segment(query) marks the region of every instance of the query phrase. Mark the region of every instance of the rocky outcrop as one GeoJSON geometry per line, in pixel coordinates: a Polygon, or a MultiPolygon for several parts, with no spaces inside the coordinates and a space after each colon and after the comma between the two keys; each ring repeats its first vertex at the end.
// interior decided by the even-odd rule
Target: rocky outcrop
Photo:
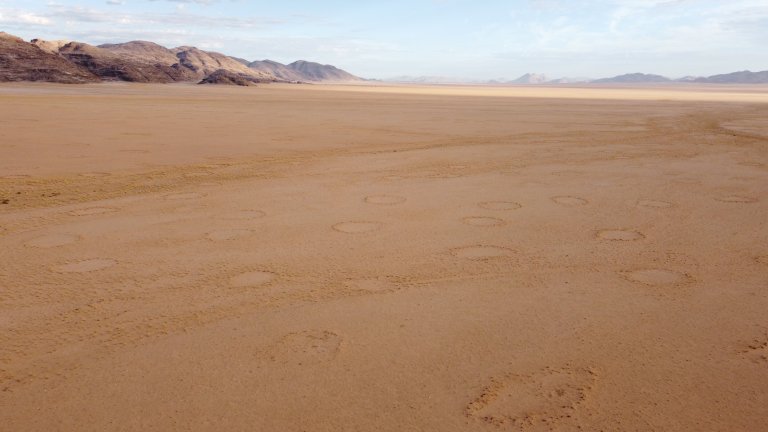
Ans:
{"type": "Polygon", "coordinates": [[[189,80],[192,75],[179,64],[169,65],[148,63],[138,59],[114,54],[109,50],[77,42],[72,42],[60,48],[59,55],[74,63],[87,69],[104,80],[117,80],[144,83],[166,83],[189,80]]]}
{"type": "Polygon", "coordinates": [[[51,40],[53,41],[38,39],[32,39],[30,42],[34,45],[38,46],[41,50],[54,54],[58,54],[60,48],[73,41],[65,40],[51,40]]]}
{"type": "Polygon", "coordinates": [[[259,79],[247,74],[241,74],[223,69],[219,69],[206,76],[197,84],[211,84],[228,85],[249,86],[261,82],[259,79]]]}
{"type": "MultiPolygon", "coordinates": [[[[196,81],[200,79],[199,74],[182,65],[176,55],[173,51],[158,44],[152,42],[142,41],[132,41],[127,43],[98,45],[98,48],[109,52],[129,62],[133,63],[141,69],[152,67],[161,73],[161,76],[166,75],[170,81],[166,81],[166,77],[162,77],[160,82],[175,82],[196,81]]],[[[150,79],[154,75],[150,74],[150,79]]]]}
{"type": "Polygon", "coordinates": [[[33,44],[6,33],[0,32],[0,82],[17,81],[37,81],[61,83],[85,83],[99,81],[99,78],[87,70],[33,44]]]}

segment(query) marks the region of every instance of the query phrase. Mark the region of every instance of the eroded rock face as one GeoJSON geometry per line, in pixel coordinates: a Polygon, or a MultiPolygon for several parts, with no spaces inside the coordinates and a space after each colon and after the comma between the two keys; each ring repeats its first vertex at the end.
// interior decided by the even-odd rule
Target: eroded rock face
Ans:
{"type": "Polygon", "coordinates": [[[0,31],[0,82],[29,81],[37,81],[61,83],[80,83],[97,82],[99,78],[88,70],[70,62],[56,54],[42,49],[34,44],[26,42],[21,39],[0,31]]]}
{"type": "Polygon", "coordinates": [[[185,76],[183,69],[173,67],[142,62],[137,59],[117,55],[108,50],[77,42],[72,42],[58,49],[60,55],[73,63],[87,69],[92,73],[105,80],[116,80],[146,83],[167,83],[176,81],[185,76]]]}
{"type": "Polygon", "coordinates": [[[58,54],[59,49],[72,41],[68,40],[52,40],[32,39],[30,42],[44,51],[54,54],[58,54]]]}
{"type": "Polygon", "coordinates": [[[210,74],[198,83],[201,84],[217,84],[230,85],[249,86],[263,81],[249,75],[237,73],[222,69],[220,69],[210,74]]]}
{"type": "Polygon", "coordinates": [[[173,82],[179,82],[196,81],[200,79],[199,74],[181,64],[175,53],[171,50],[155,43],[146,41],[132,41],[124,43],[99,45],[98,48],[108,51],[115,55],[140,64],[150,65],[162,74],[165,74],[173,82]]]}

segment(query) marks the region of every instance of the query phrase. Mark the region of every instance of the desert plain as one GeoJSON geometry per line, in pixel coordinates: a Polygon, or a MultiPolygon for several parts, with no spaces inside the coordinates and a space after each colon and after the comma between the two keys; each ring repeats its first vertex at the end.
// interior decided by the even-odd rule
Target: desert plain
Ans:
{"type": "Polygon", "coordinates": [[[768,87],[710,86],[538,88],[264,85],[252,88],[111,84],[73,86],[12,84],[0,86],[0,431],[212,430],[294,431],[768,431],[768,87]]]}

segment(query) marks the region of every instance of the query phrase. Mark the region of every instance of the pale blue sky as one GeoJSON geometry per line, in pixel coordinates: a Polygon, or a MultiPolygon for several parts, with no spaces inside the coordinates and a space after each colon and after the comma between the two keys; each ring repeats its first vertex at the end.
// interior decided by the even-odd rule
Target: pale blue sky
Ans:
{"type": "Polygon", "coordinates": [[[551,77],[603,77],[629,72],[657,73],[673,77],[696,74],[708,75],[746,69],[768,70],[768,0],[607,0],[585,1],[551,0],[446,0],[364,1],[124,0],[43,1],[0,0],[0,29],[24,38],[74,39],[95,44],[141,39],[151,40],[169,47],[187,44],[251,60],[267,58],[283,62],[303,59],[333,64],[370,79],[404,75],[428,75],[481,79],[514,78],[527,72],[544,73],[551,77]]]}

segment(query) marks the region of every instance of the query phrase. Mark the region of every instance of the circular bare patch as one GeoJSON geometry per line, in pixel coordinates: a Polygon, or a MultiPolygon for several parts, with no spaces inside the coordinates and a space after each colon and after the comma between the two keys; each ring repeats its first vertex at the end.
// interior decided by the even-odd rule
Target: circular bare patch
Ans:
{"type": "Polygon", "coordinates": [[[384,225],[380,222],[362,221],[349,221],[335,224],[332,228],[337,231],[344,233],[363,233],[375,231],[380,229],[384,225]]]}
{"type": "Polygon", "coordinates": [[[644,269],[624,273],[625,277],[630,281],[640,283],[647,285],[673,285],[682,283],[687,281],[690,277],[685,274],[665,269],[644,269]]]}
{"type": "Polygon", "coordinates": [[[68,214],[76,216],[85,216],[101,214],[114,212],[118,210],[114,208],[102,207],[93,207],[91,208],[81,209],[72,211],[68,214]]]}
{"type": "Polygon", "coordinates": [[[53,267],[52,269],[57,272],[64,273],[82,273],[102,270],[113,266],[117,264],[117,261],[110,259],[89,259],[53,267]]]}
{"type": "Polygon", "coordinates": [[[394,205],[402,203],[406,201],[406,197],[391,195],[373,195],[365,198],[364,200],[366,203],[378,205],[394,205]]]}
{"type": "Polygon", "coordinates": [[[478,203],[478,207],[489,210],[502,211],[516,210],[522,207],[522,205],[516,202],[506,201],[490,201],[478,203]]]}
{"type": "Polygon", "coordinates": [[[669,202],[657,200],[641,200],[637,202],[639,206],[651,208],[668,208],[673,207],[673,204],[669,202]]]}
{"type": "Polygon", "coordinates": [[[599,239],[617,241],[632,241],[639,240],[645,238],[645,236],[639,232],[628,230],[612,230],[601,230],[596,233],[596,235],[599,239]]]}
{"type": "Polygon", "coordinates": [[[209,240],[216,241],[221,241],[234,240],[240,238],[246,237],[252,234],[252,230],[242,229],[224,229],[210,232],[206,235],[209,240]]]}
{"type": "Polygon", "coordinates": [[[755,203],[759,200],[753,197],[749,197],[734,195],[729,196],[714,198],[718,201],[728,203],[755,203]]]}
{"type": "Polygon", "coordinates": [[[589,398],[596,383],[597,375],[593,370],[586,368],[546,368],[531,374],[509,373],[493,377],[489,383],[465,409],[465,415],[483,422],[487,426],[508,430],[567,430],[578,429],[573,422],[574,415],[589,398]]]}
{"type": "Polygon", "coordinates": [[[492,217],[470,216],[472,217],[466,217],[462,219],[463,223],[471,226],[488,227],[501,226],[505,224],[504,220],[498,218],[492,217]]]}
{"type": "Polygon", "coordinates": [[[230,285],[234,287],[243,287],[258,286],[266,284],[273,280],[275,277],[274,273],[262,271],[251,271],[234,276],[230,280],[230,285]]]}
{"type": "Polygon", "coordinates": [[[29,247],[44,248],[49,248],[62,246],[74,243],[78,240],[78,236],[73,235],[69,234],[52,234],[35,238],[24,244],[29,247]]]}
{"type": "Polygon", "coordinates": [[[188,192],[184,193],[177,193],[166,195],[164,198],[167,200],[186,200],[202,198],[204,195],[200,193],[194,192],[188,192]]]}
{"type": "Polygon", "coordinates": [[[513,251],[508,248],[498,246],[486,245],[475,245],[471,246],[462,247],[451,249],[451,253],[456,257],[474,260],[482,260],[487,259],[508,257],[512,255],[513,251]]]}
{"type": "Polygon", "coordinates": [[[234,220],[239,220],[258,219],[266,216],[266,213],[260,210],[243,210],[227,214],[222,216],[223,219],[234,220]]]}
{"type": "Polygon", "coordinates": [[[323,330],[307,330],[302,332],[292,333],[285,336],[271,347],[267,348],[265,354],[270,360],[283,364],[291,363],[301,365],[316,364],[327,363],[335,359],[341,349],[344,338],[334,332],[323,330]]]}
{"type": "Polygon", "coordinates": [[[582,198],[571,196],[556,196],[551,198],[553,202],[554,202],[560,205],[569,207],[582,206],[588,204],[587,200],[582,198]]]}

